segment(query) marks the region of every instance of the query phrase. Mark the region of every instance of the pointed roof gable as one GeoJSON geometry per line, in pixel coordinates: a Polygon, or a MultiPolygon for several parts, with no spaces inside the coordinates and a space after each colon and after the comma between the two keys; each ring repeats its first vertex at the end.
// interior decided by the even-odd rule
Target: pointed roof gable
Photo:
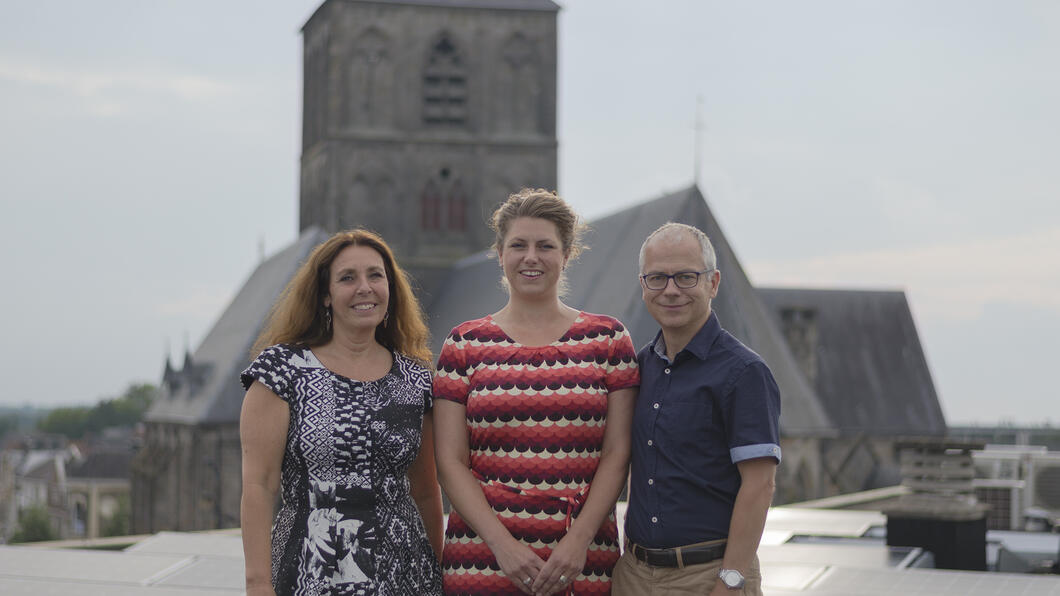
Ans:
{"type": "Polygon", "coordinates": [[[195,352],[186,357],[184,369],[177,371],[169,371],[157,398],[145,416],[145,421],[191,424],[236,422],[238,418],[244,392],[239,382],[239,374],[250,361],[249,351],[260,332],[275,301],[314,247],[327,239],[327,234],[318,227],[305,229],[295,242],[259,265],[224,312],[195,352]]]}
{"type": "Polygon", "coordinates": [[[904,292],[781,288],[758,288],[759,294],[782,329],[784,311],[805,313],[806,324],[813,327],[806,349],[812,351],[815,371],[814,388],[839,431],[844,434],[865,433],[871,435],[944,435],[947,428],[920,339],[904,292]]]}
{"type": "MultiPolygon", "coordinates": [[[[725,328],[761,355],[773,371],[782,392],[782,430],[788,436],[829,431],[831,423],[816,394],[806,381],[774,321],[760,301],[698,188],[692,187],[629,208],[593,222],[585,240],[590,248],[568,267],[569,290],[565,302],[589,312],[609,314],[618,318],[627,326],[638,349],[655,336],[659,327],[644,307],[637,278],[639,249],[646,236],[669,220],[696,226],[710,237],[715,247],[722,276],[721,289],[712,306],[725,328]]],[[[465,320],[480,317],[498,310],[506,301],[496,260],[484,252],[466,258],[457,264],[429,310],[435,354],[452,327],[465,320]]]]}

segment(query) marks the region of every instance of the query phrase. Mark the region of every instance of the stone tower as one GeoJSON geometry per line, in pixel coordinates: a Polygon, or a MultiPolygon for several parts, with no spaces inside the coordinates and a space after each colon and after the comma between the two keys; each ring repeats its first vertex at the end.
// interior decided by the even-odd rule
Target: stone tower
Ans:
{"type": "Polygon", "coordinates": [[[492,241],[486,222],[494,207],[513,191],[525,186],[556,188],[557,171],[556,108],[557,5],[549,0],[326,0],[304,25],[304,96],[300,194],[300,229],[318,225],[330,232],[363,226],[381,233],[427,293],[432,295],[451,264],[458,258],[485,248],[492,241]]]}

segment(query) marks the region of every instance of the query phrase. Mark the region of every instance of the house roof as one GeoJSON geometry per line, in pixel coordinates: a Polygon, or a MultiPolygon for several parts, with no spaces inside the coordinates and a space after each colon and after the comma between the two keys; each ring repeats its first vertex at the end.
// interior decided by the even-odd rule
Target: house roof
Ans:
{"type": "Polygon", "coordinates": [[[145,416],[145,421],[194,424],[227,423],[237,421],[244,393],[239,381],[239,373],[251,362],[250,350],[278,296],[313,248],[326,239],[328,235],[317,226],[305,229],[295,242],[259,265],[218,320],[195,352],[186,356],[183,368],[178,371],[167,368],[159,395],[145,416]]]}
{"type": "MultiPolygon", "coordinates": [[[[697,226],[711,238],[718,256],[718,267],[723,271],[722,286],[712,306],[724,327],[761,355],[770,366],[782,391],[782,431],[789,436],[810,433],[818,434],[832,428],[828,416],[799,369],[775,323],[757,296],[700,191],[695,186],[640,204],[592,222],[585,239],[590,248],[568,267],[569,292],[564,302],[590,312],[603,313],[617,317],[625,324],[638,348],[650,341],[658,331],[658,326],[643,306],[637,277],[639,248],[647,235],[669,220],[697,226]]],[[[497,311],[506,301],[496,261],[485,251],[466,258],[458,263],[428,310],[435,354],[452,327],[464,321],[497,311]]]]}
{"type": "Polygon", "coordinates": [[[109,479],[128,479],[133,455],[132,450],[108,450],[104,451],[92,451],[81,460],[67,465],[66,476],[71,479],[76,478],[109,479]]]}
{"type": "Polygon", "coordinates": [[[843,433],[940,435],[946,433],[946,425],[920,339],[904,291],[894,291],[758,288],[759,293],[778,325],[782,325],[780,313],[786,309],[810,310],[814,314],[817,337],[815,349],[817,374],[814,388],[837,428],[843,433]]]}

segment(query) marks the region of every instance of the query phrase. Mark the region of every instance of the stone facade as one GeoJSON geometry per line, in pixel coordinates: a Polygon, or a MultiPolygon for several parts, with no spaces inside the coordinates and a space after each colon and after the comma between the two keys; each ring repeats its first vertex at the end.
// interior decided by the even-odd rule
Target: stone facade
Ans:
{"type": "Polygon", "coordinates": [[[535,10],[513,10],[507,1],[462,3],[326,1],[304,26],[304,99],[299,222],[303,229],[315,224],[330,232],[364,226],[382,234],[428,295],[437,285],[438,276],[458,258],[487,247],[491,239],[485,222],[495,206],[512,192],[526,186],[556,188],[557,171],[556,108],[556,11],[548,1],[535,10]]]}
{"type": "Polygon", "coordinates": [[[241,493],[241,455],[237,421],[221,424],[198,425],[167,423],[148,423],[145,433],[145,444],[133,464],[130,530],[135,534],[165,531],[184,531],[235,527],[239,525],[239,513],[241,493]]]}

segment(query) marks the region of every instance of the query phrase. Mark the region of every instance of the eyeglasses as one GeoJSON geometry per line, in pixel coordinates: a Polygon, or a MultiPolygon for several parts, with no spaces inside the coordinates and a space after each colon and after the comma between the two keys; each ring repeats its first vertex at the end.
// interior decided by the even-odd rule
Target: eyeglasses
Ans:
{"type": "Polygon", "coordinates": [[[700,276],[705,273],[709,273],[715,271],[712,269],[700,271],[689,271],[679,272],[674,274],[652,273],[640,276],[645,287],[650,290],[661,290],[665,289],[670,279],[673,279],[677,288],[684,289],[689,289],[697,286],[700,276]]]}

